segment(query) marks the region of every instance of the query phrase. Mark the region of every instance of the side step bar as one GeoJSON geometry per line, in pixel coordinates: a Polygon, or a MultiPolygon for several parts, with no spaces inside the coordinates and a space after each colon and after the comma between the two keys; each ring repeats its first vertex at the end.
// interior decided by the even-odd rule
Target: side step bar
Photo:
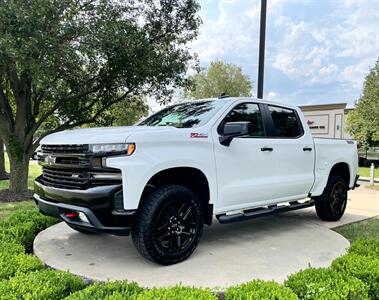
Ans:
{"type": "Polygon", "coordinates": [[[288,205],[276,205],[265,207],[246,210],[240,213],[230,215],[224,214],[216,216],[219,222],[219,223],[223,224],[237,222],[266,215],[284,212],[294,210],[310,207],[314,205],[314,200],[312,199],[302,203],[296,201],[292,202],[288,205]]]}

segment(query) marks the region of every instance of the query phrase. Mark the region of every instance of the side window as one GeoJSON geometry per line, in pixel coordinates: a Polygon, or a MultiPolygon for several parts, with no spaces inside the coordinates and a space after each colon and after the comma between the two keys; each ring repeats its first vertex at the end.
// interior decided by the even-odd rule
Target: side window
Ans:
{"type": "Polygon", "coordinates": [[[251,126],[251,132],[250,136],[259,137],[265,135],[261,113],[258,104],[250,103],[241,103],[232,109],[224,119],[223,124],[230,122],[250,122],[251,126]]]}
{"type": "Polygon", "coordinates": [[[273,131],[274,131],[272,135],[276,137],[283,137],[292,138],[300,136],[303,132],[301,127],[300,122],[295,111],[291,109],[268,105],[268,109],[273,121],[273,131]]]}

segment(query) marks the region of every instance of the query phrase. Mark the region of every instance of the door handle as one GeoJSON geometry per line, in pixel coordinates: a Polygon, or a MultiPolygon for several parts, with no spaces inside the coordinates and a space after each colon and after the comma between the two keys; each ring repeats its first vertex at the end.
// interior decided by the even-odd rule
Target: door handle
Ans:
{"type": "Polygon", "coordinates": [[[273,148],[269,147],[263,147],[262,146],[261,151],[268,151],[269,152],[273,151],[273,148]]]}
{"type": "Polygon", "coordinates": [[[312,151],[312,148],[310,147],[305,147],[304,146],[303,151],[312,151]]]}

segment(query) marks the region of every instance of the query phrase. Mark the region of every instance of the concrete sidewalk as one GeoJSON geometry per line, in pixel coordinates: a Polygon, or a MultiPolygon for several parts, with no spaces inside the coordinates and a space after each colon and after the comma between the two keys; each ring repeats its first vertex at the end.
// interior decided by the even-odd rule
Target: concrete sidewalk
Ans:
{"type": "Polygon", "coordinates": [[[163,267],[147,261],[140,256],[135,249],[130,238],[105,235],[88,235],[75,232],[63,223],[58,224],[40,233],[34,241],[34,253],[47,265],[95,280],[105,281],[109,279],[125,279],[138,282],[142,287],[169,286],[180,284],[199,287],[209,287],[218,290],[256,278],[281,282],[290,274],[310,266],[316,267],[329,266],[332,260],[344,253],[349,244],[347,240],[329,228],[365,219],[379,214],[379,192],[362,187],[349,193],[349,202],[346,214],[341,221],[333,223],[324,222],[319,220],[313,208],[232,224],[222,225],[215,222],[213,226],[205,228],[205,232],[197,250],[189,259],[179,264],[163,267]]]}

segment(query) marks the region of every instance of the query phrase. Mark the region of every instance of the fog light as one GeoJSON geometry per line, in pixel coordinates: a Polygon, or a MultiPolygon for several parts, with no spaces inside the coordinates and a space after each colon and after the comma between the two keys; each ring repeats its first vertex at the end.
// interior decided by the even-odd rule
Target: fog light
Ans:
{"type": "Polygon", "coordinates": [[[80,212],[78,216],[78,217],[81,221],[86,223],[90,223],[86,215],[82,212],[80,212]]]}

